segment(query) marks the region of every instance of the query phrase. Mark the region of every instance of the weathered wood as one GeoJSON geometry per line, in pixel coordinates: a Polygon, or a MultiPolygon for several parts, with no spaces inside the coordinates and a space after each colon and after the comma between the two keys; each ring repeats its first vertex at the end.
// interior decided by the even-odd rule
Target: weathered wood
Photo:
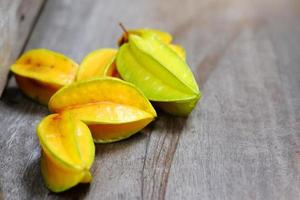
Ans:
{"type": "Polygon", "coordinates": [[[40,9],[44,1],[45,0],[1,0],[0,3],[0,59],[0,97],[5,86],[10,65],[17,57],[21,51],[28,36],[40,9]]]}
{"type": "Polygon", "coordinates": [[[80,185],[71,190],[61,194],[53,194],[44,187],[39,170],[39,162],[40,150],[34,128],[41,118],[47,114],[47,109],[22,96],[12,78],[0,102],[0,125],[2,132],[0,136],[0,173],[1,195],[7,199],[135,199],[257,199],[265,200],[282,199],[299,199],[300,193],[300,56],[300,4],[295,0],[282,1],[278,0],[255,1],[223,0],[201,1],[193,0],[181,1],[177,0],[127,1],[104,1],[88,0],[82,1],[54,0],[48,2],[25,49],[41,47],[59,51],[73,58],[79,62],[88,52],[97,48],[116,46],[116,40],[121,32],[117,24],[120,20],[128,27],[151,27],[164,29],[174,34],[176,42],[182,44],[187,50],[188,60],[202,89],[203,97],[194,112],[186,119],[173,117],[160,113],[156,121],[140,133],[122,142],[97,146],[96,158],[92,168],[94,179],[90,186],[80,185]]]}

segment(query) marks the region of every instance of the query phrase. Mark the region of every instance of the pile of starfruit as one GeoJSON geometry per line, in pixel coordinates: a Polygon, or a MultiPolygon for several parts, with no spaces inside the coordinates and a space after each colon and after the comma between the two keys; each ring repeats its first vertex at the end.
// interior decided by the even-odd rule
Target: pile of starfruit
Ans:
{"type": "Polygon", "coordinates": [[[172,36],[166,32],[150,29],[138,29],[136,30],[124,30],[124,34],[118,39],[119,49],[99,49],[88,54],[79,65],[71,59],[59,53],[44,49],[37,49],[26,52],[12,65],[11,69],[20,88],[25,95],[42,104],[47,105],[51,114],[42,119],[37,128],[37,134],[42,149],[41,158],[41,171],[46,185],[51,191],[58,192],[64,191],[80,183],[89,183],[92,179],[90,168],[94,160],[95,150],[94,143],[108,143],[125,139],[138,132],[154,120],[157,115],[152,103],[162,110],[176,116],[186,116],[192,111],[200,97],[200,92],[191,70],[185,60],[185,50],[181,47],[172,43],[172,36]]]}

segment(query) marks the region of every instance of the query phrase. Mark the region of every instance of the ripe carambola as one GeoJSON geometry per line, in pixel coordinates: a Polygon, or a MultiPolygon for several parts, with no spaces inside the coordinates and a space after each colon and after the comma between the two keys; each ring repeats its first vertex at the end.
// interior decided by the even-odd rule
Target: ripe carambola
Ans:
{"type": "Polygon", "coordinates": [[[128,42],[122,45],[117,55],[117,68],[122,78],[127,81],[132,83],[142,90],[148,99],[157,103],[158,106],[165,111],[171,114],[179,116],[186,116],[192,111],[201,96],[199,89],[192,72],[186,62],[166,44],[159,39],[155,34],[144,34],[141,36],[130,34],[128,42]]]}
{"type": "Polygon", "coordinates": [[[42,104],[47,105],[50,98],[57,90],[65,85],[72,83],[74,80],[77,72],[78,66],[74,61],[67,57],[59,53],[45,49],[33,49],[25,53],[11,66],[11,70],[14,74],[17,82],[19,86],[23,93],[32,99],[42,104]]]}
{"type": "Polygon", "coordinates": [[[37,134],[42,148],[41,165],[41,171],[46,185],[51,191],[58,192],[64,191],[80,183],[89,183],[93,179],[89,170],[93,162],[95,154],[95,148],[90,131],[84,123],[76,119],[68,112],[58,114],[51,114],[44,118],[37,127],[37,134]]]}
{"type": "Polygon", "coordinates": [[[55,113],[59,113],[67,111],[71,113],[71,115],[87,124],[91,131],[95,142],[102,143],[114,142],[131,136],[139,131],[152,121],[156,117],[156,113],[151,104],[141,91],[132,84],[116,78],[106,77],[76,82],[61,89],[50,98],[49,105],[49,110],[55,113]]]}

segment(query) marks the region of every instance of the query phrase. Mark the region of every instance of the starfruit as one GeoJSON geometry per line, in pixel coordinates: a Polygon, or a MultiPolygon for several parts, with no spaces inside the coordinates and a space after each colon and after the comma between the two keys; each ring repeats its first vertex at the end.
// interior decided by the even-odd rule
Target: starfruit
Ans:
{"type": "Polygon", "coordinates": [[[106,77],[85,80],[84,81],[80,81],[64,87],[52,96],[49,102],[49,111],[57,113],[67,111],[72,114],[75,118],[80,120],[87,124],[91,131],[95,142],[102,143],[114,142],[128,137],[139,131],[152,121],[157,114],[151,104],[141,91],[132,84],[116,78],[106,77]]]}
{"type": "Polygon", "coordinates": [[[82,80],[86,80],[90,78],[100,77],[107,76],[111,76],[118,77],[118,73],[116,69],[115,60],[116,55],[118,50],[114,49],[100,49],[94,51],[90,53],[85,57],[80,65],[77,75],[76,80],[78,81],[82,80]]]}
{"type": "Polygon", "coordinates": [[[16,80],[20,88],[24,94],[42,104],[46,105],[51,97],[57,90],[63,86],[71,83],[75,78],[77,71],[78,65],[74,61],[67,57],[59,53],[52,51],[44,49],[35,49],[29,51],[25,53],[11,66],[11,70],[15,75],[16,80]]]}
{"type": "Polygon", "coordinates": [[[150,100],[156,102],[159,107],[168,113],[180,116],[185,116],[189,114],[195,106],[201,95],[192,72],[186,62],[167,45],[159,39],[153,34],[144,34],[141,36],[130,34],[128,43],[122,45],[118,53],[116,61],[118,71],[123,79],[136,85],[145,95],[150,100]]]}
{"type": "Polygon", "coordinates": [[[57,192],[62,192],[80,183],[88,183],[93,179],[89,170],[93,162],[95,153],[95,148],[90,131],[86,125],[82,122],[73,118],[71,114],[66,112],[59,114],[52,114],[44,118],[37,127],[37,134],[42,148],[41,167],[41,172],[47,187],[52,191],[57,192]]]}
{"type": "Polygon", "coordinates": [[[121,24],[121,26],[124,31],[123,35],[118,39],[118,43],[120,47],[123,44],[128,42],[129,36],[130,35],[135,35],[142,36],[146,34],[153,34],[157,36],[161,41],[167,44],[171,43],[173,38],[172,37],[169,33],[154,29],[150,29],[146,28],[142,29],[138,29],[126,30],[121,24]]]}
{"type": "Polygon", "coordinates": [[[124,44],[125,43],[127,43],[130,35],[136,35],[142,37],[145,35],[152,35],[156,36],[159,40],[167,45],[184,60],[186,59],[186,54],[184,48],[179,45],[173,44],[171,44],[173,38],[172,37],[169,33],[154,29],[138,29],[126,30],[126,28],[121,24],[120,24],[122,28],[124,31],[123,35],[118,39],[118,45],[120,46],[124,44]]]}

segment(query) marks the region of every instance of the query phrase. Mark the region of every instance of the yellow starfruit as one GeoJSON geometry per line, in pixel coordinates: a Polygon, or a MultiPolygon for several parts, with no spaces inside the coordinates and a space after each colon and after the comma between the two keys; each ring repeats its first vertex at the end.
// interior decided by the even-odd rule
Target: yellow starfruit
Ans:
{"type": "Polygon", "coordinates": [[[138,89],[132,84],[116,78],[106,77],[100,78],[90,79],[86,81],[80,81],[64,87],[52,96],[49,102],[49,109],[51,112],[58,113],[68,111],[73,116],[87,124],[91,131],[95,142],[101,143],[105,143],[117,141],[129,137],[143,128],[148,124],[156,117],[156,113],[151,104],[139,89],[138,89]]]}
{"type": "Polygon", "coordinates": [[[77,81],[86,80],[90,78],[93,78],[107,76],[111,76],[118,77],[118,72],[117,72],[115,63],[114,63],[117,52],[117,50],[115,49],[100,49],[91,52],[85,57],[80,65],[77,75],[76,79],[77,81]]]}
{"type": "Polygon", "coordinates": [[[74,81],[77,71],[78,65],[74,61],[67,57],[59,53],[52,51],[44,49],[36,49],[25,52],[11,67],[11,71],[15,74],[16,80],[20,88],[24,94],[42,104],[47,105],[48,101],[53,94],[60,88],[65,85],[72,83],[74,81]]]}
{"type": "Polygon", "coordinates": [[[89,170],[93,162],[95,153],[95,148],[89,128],[82,122],[76,119],[68,112],[58,114],[52,114],[44,118],[37,127],[37,134],[42,148],[41,167],[41,172],[47,187],[52,191],[57,192],[62,192],[80,183],[89,183],[93,179],[89,170]]]}
{"type": "Polygon", "coordinates": [[[120,46],[123,44],[128,42],[129,36],[130,35],[135,35],[142,36],[145,34],[153,34],[157,36],[161,41],[167,44],[171,43],[173,38],[171,37],[173,36],[166,32],[165,32],[155,29],[150,29],[146,28],[140,29],[134,29],[126,30],[121,24],[121,26],[124,31],[123,35],[118,39],[118,45],[120,46]]]}
{"type": "Polygon", "coordinates": [[[134,35],[138,36],[143,37],[150,35],[153,35],[159,40],[168,46],[180,57],[184,60],[186,59],[186,55],[185,50],[182,46],[174,44],[171,43],[173,38],[172,37],[169,33],[154,29],[139,29],[127,30],[121,24],[121,26],[124,31],[123,35],[118,39],[118,45],[121,46],[125,43],[128,43],[130,35],[134,35]]]}

